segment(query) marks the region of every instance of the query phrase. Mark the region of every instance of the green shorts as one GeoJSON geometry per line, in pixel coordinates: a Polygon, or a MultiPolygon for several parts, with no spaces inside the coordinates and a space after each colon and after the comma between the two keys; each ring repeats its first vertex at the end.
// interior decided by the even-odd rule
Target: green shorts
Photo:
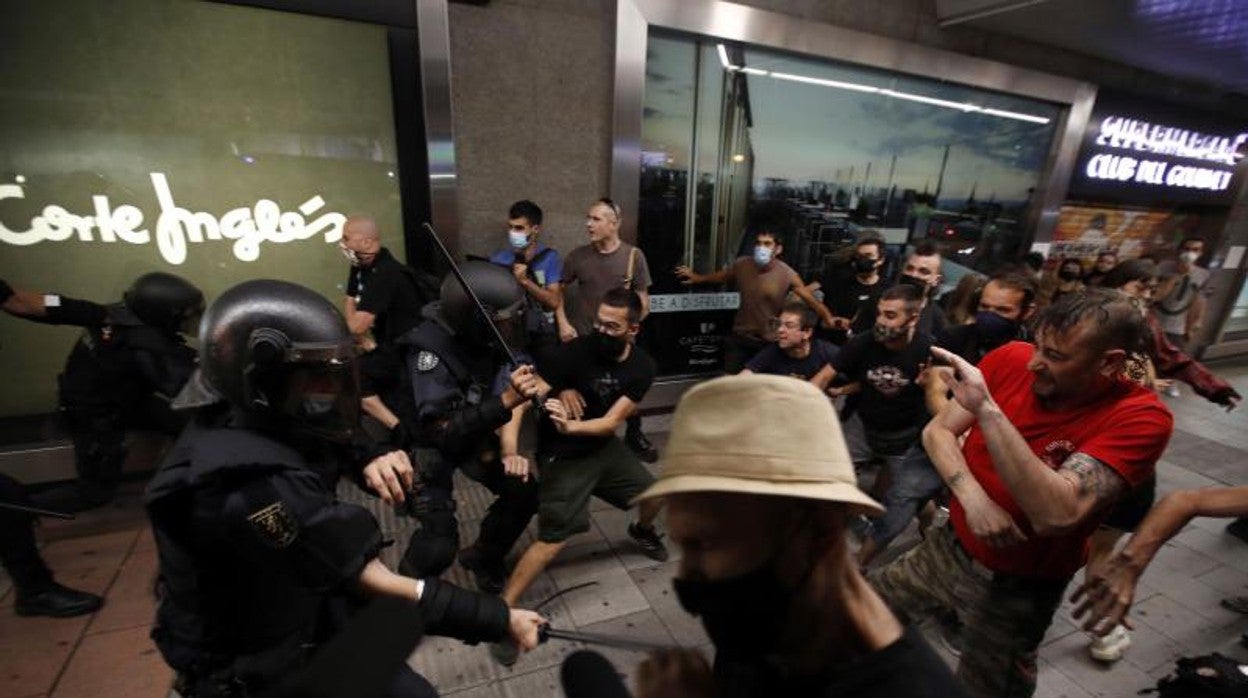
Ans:
{"type": "Polygon", "coordinates": [[[588,506],[591,494],[620,509],[629,509],[630,501],[651,485],[655,479],[630,450],[616,437],[612,437],[601,449],[587,456],[575,458],[556,457],[548,455],[540,456],[540,501],[538,514],[539,528],[538,538],[543,542],[556,543],[564,541],[576,534],[590,530],[588,506]]]}

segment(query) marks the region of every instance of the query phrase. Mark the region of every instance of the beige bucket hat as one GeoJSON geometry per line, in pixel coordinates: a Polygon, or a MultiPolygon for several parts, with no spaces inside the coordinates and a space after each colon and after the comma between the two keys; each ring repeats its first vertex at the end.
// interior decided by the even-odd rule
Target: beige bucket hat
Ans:
{"type": "Polygon", "coordinates": [[[675,411],[671,434],[662,458],[663,468],[657,482],[636,498],[635,502],[681,492],[731,492],[843,502],[858,506],[863,513],[880,514],[884,508],[857,487],[855,474],[838,418],[829,400],[808,382],[786,376],[748,375],[718,378],[696,386],[683,396],[675,411]]]}

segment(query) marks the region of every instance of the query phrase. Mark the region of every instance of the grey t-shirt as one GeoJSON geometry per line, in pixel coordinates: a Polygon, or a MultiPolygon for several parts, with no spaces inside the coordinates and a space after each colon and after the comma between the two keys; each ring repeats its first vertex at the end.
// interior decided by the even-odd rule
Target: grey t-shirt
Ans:
{"type": "Polygon", "coordinates": [[[591,333],[599,303],[609,289],[625,286],[631,255],[634,259],[630,287],[634,292],[645,292],[652,283],[645,257],[641,250],[628,243],[622,241],[613,252],[602,254],[592,245],[585,245],[572,250],[564,260],[562,279],[569,297],[565,311],[569,321],[581,336],[591,333]]]}
{"type": "MultiPolygon", "coordinates": [[[[1200,295],[1208,296],[1210,290],[1208,286],[1210,272],[1203,268],[1192,265],[1187,273],[1176,280],[1173,289],[1168,295],[1157,302],[1155,308],[1163,329],[1167,333],[1181,335],[1186,332],[1186,321],[1191,308],[1200,295]]],[[[1171,260],[1160,264],[1160,271],[1163,275],[1178,274],[1177,264],[1171,260]]]]}

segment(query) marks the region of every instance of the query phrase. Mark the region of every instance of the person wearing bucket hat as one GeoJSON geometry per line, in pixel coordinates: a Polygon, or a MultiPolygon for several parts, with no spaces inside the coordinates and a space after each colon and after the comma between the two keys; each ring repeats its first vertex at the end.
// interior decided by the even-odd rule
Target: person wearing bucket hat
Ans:
{"type": "Polygon", "coordinates": [[[713,379],[688,391],[677,406],[660,476],[636,501],[664,501],[669,535],[683,552],[673,585],[681,607],[700,618],[716,649],[713,678],[715,696],[788,695],[917,696],[962,696],[951,674],[915,629],[905,629],[852,563],[846,531],[850,515],[881,513],[882,507],[857,487],[853,466],[833,407],[815,386],[783,376],[749,375],[713,379]]]}

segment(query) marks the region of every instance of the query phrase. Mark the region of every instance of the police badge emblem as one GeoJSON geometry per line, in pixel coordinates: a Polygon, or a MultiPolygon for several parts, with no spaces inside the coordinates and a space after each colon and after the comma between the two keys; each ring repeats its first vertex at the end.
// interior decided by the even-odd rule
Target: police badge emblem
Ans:
{"type": "Polygon", "coordinates": [[[247,518],[253,529],[265,543],[276,549],[282,549],[287,547],[297,538],[299,527],[293,516],[281,501],[269,505],[251,514],[247,518]]]}
{"type": "Polygon", "coordinates": [[[418,354],[416,364],[418,371],[423,372],[427,372],[433,370],[439,363],[439,357],[435,354],[429,351],[422,350],[418,354]]]}

